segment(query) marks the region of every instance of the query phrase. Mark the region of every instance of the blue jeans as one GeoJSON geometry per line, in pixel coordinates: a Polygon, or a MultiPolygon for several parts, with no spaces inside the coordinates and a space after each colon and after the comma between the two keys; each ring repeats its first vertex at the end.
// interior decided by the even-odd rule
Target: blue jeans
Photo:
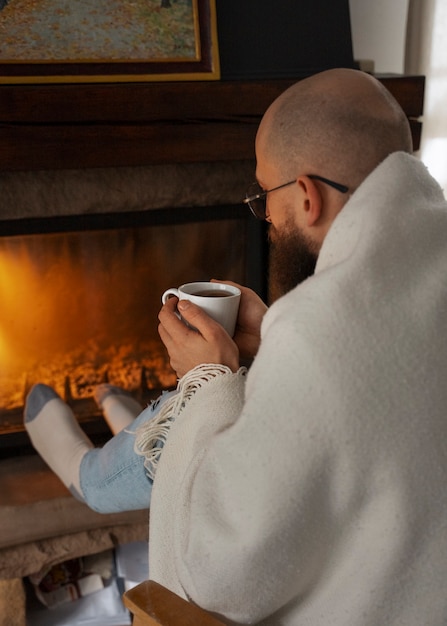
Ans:
{"type": "Polygon", "coordinates": [[[112,513],[149,508],[152,488],[152,480],[148,477],[144,463],[145,458],[134,451],[135,433],[140,426],[157,415],[162,405],[175,391],[163,393],[157,400],[145,409],[141,413],[130,426],[120,432],[111,439],[101,448],[95,448],[86,453],[82,460],[80,470],[80,483],[83,497],[87,505],[92,509],[100,513],[112,513]]]}

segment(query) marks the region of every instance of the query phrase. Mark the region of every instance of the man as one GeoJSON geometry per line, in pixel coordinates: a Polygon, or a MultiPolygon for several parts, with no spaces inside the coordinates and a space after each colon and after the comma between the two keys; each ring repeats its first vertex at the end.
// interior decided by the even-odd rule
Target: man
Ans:
{"type": "MultiPolygon", "coordinates": [[[[152,495],[150,533],[150,577],[232,623],[328,626],[442,626],[447,620],[447,496],[447,280],[447,207],[440,187],[413,156],[408,122],[396,102],[376,79],[355,70],[331,70],[298,82],[275,101],[264,116],[256,140],[258,191],[249,194],[253,212],[269,221],[275,302],[268,310],[252,291],[243,289],[238,330],[233,340],[195,305],[170,299],[159,313],[159,331],[178,376],[181,401],[159,413],[170,432],[158,461],[152,495]],[[240,357],[255,357],[248,375],[239,365],[240,357]],[[184,318],[199,331],[190,330],[175,314],[176,304],[184,318]]],[[[150,450],[150,425],[138,439],[140,448],[150,450]]]]}

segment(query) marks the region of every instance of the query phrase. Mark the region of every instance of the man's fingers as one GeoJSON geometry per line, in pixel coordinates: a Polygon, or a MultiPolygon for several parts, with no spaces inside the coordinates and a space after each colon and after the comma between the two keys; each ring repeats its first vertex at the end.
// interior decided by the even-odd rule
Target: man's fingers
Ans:
{"type": "Polygon", "coordinates": [[[178,309],[183,318],[190,324],[195,327],[194,320],[199,321],[204,318],[204,312],[196,305],[187,300],[180,300],[178,303],[178,309]]]}
{"type": "Polygon", "coordinates": [[[226,332],[223,327],[198,306],[187,300],[181,300],[178,304],[178,309],[182,316],[190,325],[200,333],[205,341],[213,340],[214,341],[216,337],[226,332]]]}

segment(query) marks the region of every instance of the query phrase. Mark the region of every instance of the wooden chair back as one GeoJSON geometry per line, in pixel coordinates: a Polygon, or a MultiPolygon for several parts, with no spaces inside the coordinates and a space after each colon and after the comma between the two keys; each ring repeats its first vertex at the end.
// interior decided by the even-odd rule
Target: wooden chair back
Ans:
{"type": "Polygon", "coordinates": [[[124,603],[133,616],[133,626],[225,626],[220,621],[199,607],[190,603],[154,581],[148,580],[126,592],[123,597],[124,603]]]}

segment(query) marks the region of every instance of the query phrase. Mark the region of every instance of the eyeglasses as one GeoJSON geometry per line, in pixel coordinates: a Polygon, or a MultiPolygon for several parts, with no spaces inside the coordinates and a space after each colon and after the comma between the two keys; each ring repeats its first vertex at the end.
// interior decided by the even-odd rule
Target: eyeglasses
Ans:
{"type": "MultiPolygon", "coordinates": [[[[265,190],[260,186],[258,182],[254,182],[249,188],[243,202],[248,205],[251,211],[256,218],[262,220],[266,220],[266,200],[267,194],[295,183],[297,180],[293,180],[278,186],[269,190],[265,190]]],[[[341,184],[320,176],[311,174],[307,177],[322,182],[332,187],[342,193],[347,193],[350,189],[346,186],[341,184]]]]}

